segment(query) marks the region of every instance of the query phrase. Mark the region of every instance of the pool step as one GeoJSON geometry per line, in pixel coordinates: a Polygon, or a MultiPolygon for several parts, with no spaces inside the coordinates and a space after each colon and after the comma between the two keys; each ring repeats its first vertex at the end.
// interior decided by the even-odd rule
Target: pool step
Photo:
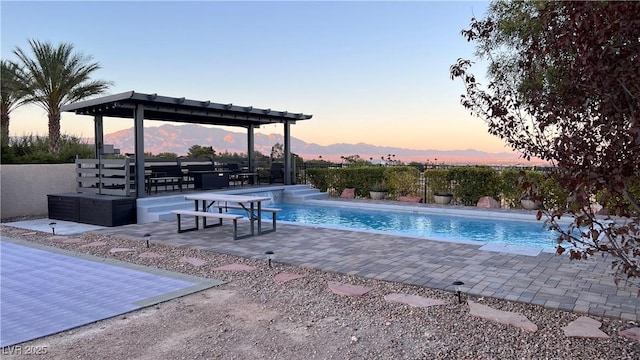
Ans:
{"type": "Polygon", "coordinates": [[[307,200],[320,200],[329,198],[328,193],[324,192],[320,192],[318,189],[312,188],[308,185],[295,185],[286,187],[283,192],[283,201],[291,203],[303,202],[307,200]]]}
{"type": "Polygon", "coordinates": [[[175,215],[171,214],[171,210],[184,209],[192,210],[194,206],[193,201],[187,201],[184,199],[184,195],[172,195],[170,196],[153,197],[143,198],[138,198],[136,203],[137,211],[137,222],[138,224],[175,219],[175,215]]]}

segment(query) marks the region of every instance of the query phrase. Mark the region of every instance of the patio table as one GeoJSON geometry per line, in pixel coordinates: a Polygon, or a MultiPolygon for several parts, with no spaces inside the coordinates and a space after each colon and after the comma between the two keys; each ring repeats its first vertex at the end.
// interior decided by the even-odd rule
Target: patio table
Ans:
{"type": "Polygon", "coordinates": [[[194,201],[196,211],[208,212],[211,207],[215,205],[216,209],[224,208],[227,204],[231,204],[230,207],[238,206],[246,212],[249,220],[250,220],[251,236],[255,236],[255,229],[254,224],[257,220],[258,235],[262,234],[262,201],[270,201],[270,198],[265,196],[235,195],[230,194],[208,193],[198,193],[196,194],[186,195],[185,199],[194,201]]]}

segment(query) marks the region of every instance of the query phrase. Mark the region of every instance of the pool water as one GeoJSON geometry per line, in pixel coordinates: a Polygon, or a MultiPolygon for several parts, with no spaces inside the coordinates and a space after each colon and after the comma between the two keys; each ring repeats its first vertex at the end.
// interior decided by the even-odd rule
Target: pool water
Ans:
{"type": "MultiPolygon", "coordinates": [[[[272,206],[283,209],[277,216],[279,221],[352,230],[380,231],[384,233],[426,238],[435,240],[462,241],[467,241],[531,247],[549,250],[554,249],[557,234],[544,228],[542,221],[537,221],[532,217],[532,221],[446,215],[408,211],[397,211],[313,205],[279,203],[272,206]]],[[[265,219],[270,219],[271,214],[265,214],[265,219]]]]}

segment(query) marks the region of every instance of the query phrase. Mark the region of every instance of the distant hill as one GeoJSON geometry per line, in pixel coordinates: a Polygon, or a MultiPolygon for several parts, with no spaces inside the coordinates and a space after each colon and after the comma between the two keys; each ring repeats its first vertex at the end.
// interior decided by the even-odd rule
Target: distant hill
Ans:
{"type": "MultiPolygon", "coordinates": [[[[341,156],[358,155],[364,159],[378,159],[389,154],[394,154],[397,161],[408,162],[414,161],[423,162],[436,159],[438,163],[457,164],[521,164],[526,162],[513,152],[490,153],[471,149],[446,151],[438,150],[418,150],[372,145],[363,143],[353,144],[340,143],[324,146],[312,143],[308,143],[292,136],[291,141],[292,152],[306,160],[320,158],[333,161],[339,161],[341,156]]],[[[145,127],[145,151],[155,154],[163,152],[170,152],[185,156],[192,145],[211,146],[218,152],[247,153],[247,140],[246,133],[229,131],[218,128],[210,128],[198,125],[186,125],[178,126],[166,124],[158,127],[145,127]]],[[[131,128],[104,135],[104,144],[112,144],[123,153],[134,153],[134,129],[131,128]]],[[[277,143],[284,144],[283,135],[255,133],[255,150],[266,155],[270,154],[272,146],[277,143]]]]}

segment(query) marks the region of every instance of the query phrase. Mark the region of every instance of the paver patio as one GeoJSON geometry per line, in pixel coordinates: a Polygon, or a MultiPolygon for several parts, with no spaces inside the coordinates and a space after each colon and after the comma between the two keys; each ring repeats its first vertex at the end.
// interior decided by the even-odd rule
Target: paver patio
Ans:
{"type": "MultiPolygon", "coordinates": [[[[453,291],[452,281],[464,281],[463,293],[535,304],[548,308],[636,321],[640,321],[640,300],[631,286],[616,286],[610,273],[610,259],[598,256],[586,261],[570,261],[565,257],[546,252],[533,256],[501,252],[480,250],[481,245],[474,245],[324,228],[280,223],[277,232],[235,241],[231,224],[178,235],[175,220],[102,229],[94,232],[128,237],[144,241],[144,235],[150,232],[152,242],[186,247],[249,258],[266,259],[265,251],[274,251],[276,262],[313,268],[323,271],[329,271],[453,291]]],[[[249,223],[240,222],[239,228],[249,223]]]]}

